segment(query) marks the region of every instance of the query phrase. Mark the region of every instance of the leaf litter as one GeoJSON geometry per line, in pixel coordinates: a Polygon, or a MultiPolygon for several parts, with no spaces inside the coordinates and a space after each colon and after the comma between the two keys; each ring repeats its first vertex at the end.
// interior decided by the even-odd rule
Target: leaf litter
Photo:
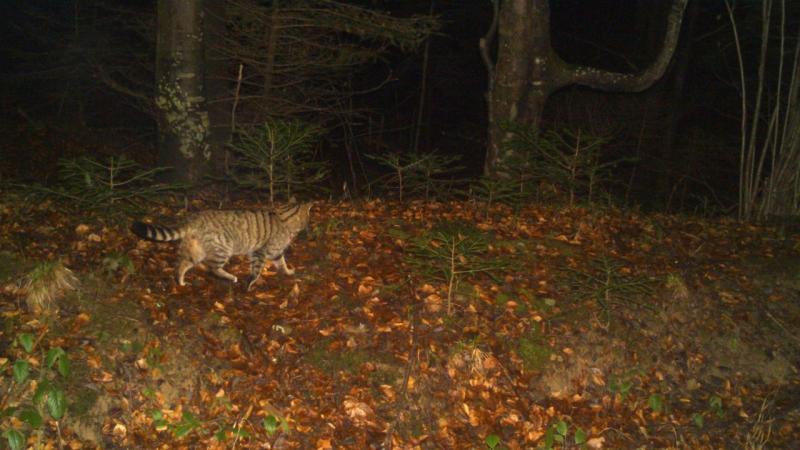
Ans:
{"type": "MultiPolygon", "coordinates": [[[[517,214],[500,205],[489,210],[469,203],[369,202],[317,205],[311,229],[292,246],[288,259],[298,273],[289,277],[269,269],[250,293],[201,270],[192,273],[186,288],[174,285],[174,246],[140,242],[121,225],[105,221],[101,215],[76,216],[49,204],[20,213],[5,207],[0,222],[2,279],[3,357],[12,359],[20,349],[9,345],[18,333],[34,331],[66,350],[75,369],[66,391],[69,407],[59,430],[70,448],[115,447],[140,448],[489,448],[525,449],[585,445],[591,448],[785,448],[797,442],[800,344],[794,327],[800,317],[797,293],[800,288],[800,236],[729,221],[580,208],[526,207],[517,214]],[[82,282],[61,300],[57,321],[39,321],[24,308],[19,281],[35,261],[60,261],[82,282]],[[475,233],[481,245],[441,253],[443,223],[462,226],[454,237],[459,243],[475,233]],[[423,259],[415,259],[415,249],[431,249],[423,259]],[[489,271],[471,270],[501,261],[489,271]]],[[[231,273],[246,274],[249,263],[242,257],[231,262],[231,273]]],[[[56,446],[52,422],[45,436],[56,446]]]]}

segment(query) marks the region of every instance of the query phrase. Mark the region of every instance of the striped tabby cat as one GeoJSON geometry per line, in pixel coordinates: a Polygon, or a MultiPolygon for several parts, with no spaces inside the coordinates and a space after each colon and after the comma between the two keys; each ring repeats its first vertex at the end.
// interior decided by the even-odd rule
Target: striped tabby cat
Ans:
{"type": "Polygon", "coordinates": [[[147,240],[164,242],[182,240],[178,252],[177,280],[179,285],[184,286],[184,275],[190,268],[204,261],[211,271],[216,275],[236,283],[238,278],[224,270],[224,266],[233,255],[248,255],[251,262],[251,272],[247,284],[247,291],[259,279],[267,259],[286,274],[291,275],[295,272],[288,268],[284,256],[284,252],[296,237],[308,224],[312,203],[283,206],[279,208],[250,211],[244,210],[206,211],[195,214],[184,225],[174,228],[140,222],[134,222],[131,229],[136,235],[147,240]]]}

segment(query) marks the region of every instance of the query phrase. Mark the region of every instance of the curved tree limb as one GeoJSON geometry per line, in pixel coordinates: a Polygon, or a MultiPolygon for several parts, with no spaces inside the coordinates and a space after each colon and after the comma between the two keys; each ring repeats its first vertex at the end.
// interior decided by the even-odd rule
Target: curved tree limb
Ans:
{"type": "Polygon", "coordinates": [[[632,74],[609,71],[591,67],[571,65],[564,63],[562,72],[558,78],[560,87],[573,84],[577,84],[610,92],[639,92],[645,90],[662,77],[672,59],[680,35],[681,25],[688,0],[675,0],[669,13],[665,37],[661,51],[653,63],[644,71],[637,74],[632,74]]]}

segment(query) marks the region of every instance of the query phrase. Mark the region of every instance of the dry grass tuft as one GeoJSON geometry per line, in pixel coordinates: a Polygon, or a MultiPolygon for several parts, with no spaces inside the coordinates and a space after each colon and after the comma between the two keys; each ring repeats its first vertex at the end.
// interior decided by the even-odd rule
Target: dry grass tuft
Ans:
{"type": "Polygon", "coordinates": [[[761,450],[766,448],[771,436],[772,430],[772,424],[773,420],[769,416],[768,412],[769,406],[766,398],[762,403],[760,410],[746,438],[746,443],[744,448],[748,450],[761,450]]]}
{"type": "Polygon", "coordinates": [[[684,279],[678,275],[674,274],[670,274],[667,278],[666,283],[666,287],[669,291],[671,298],[678,301],[685,301],[689,299],[690,294],[689,289],[684,279]]]}
{"type": "Polygon", "coordinates": [[[74,274],[60,261],[46,261],[39,264],[25,276],[22,291],[25,297],[25,302],[30,312],[39,315],[50,315],[58,310],[57,301],[67,293],[77,288],[78,281],[74,274]]]}

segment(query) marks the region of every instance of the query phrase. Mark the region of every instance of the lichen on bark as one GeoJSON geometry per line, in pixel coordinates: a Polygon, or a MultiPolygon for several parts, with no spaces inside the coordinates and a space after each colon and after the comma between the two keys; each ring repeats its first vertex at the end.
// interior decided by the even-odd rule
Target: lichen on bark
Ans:
{"type": "Polygon", "coordinates": [[[155,101],[156,105],[162,112],[166,127],[179,140],[178,150],[186,159],[192,159],[199,156],[206,160],[211,160],[211,151],[208,143],[209,127],[208,113],[203,108],[205,98],[201,96],[189,96],[181,86],[180,80],[193,77],[192,72],[183,74],[177,74],[175,83],[166,78],[159,81],[155,101]]]}

